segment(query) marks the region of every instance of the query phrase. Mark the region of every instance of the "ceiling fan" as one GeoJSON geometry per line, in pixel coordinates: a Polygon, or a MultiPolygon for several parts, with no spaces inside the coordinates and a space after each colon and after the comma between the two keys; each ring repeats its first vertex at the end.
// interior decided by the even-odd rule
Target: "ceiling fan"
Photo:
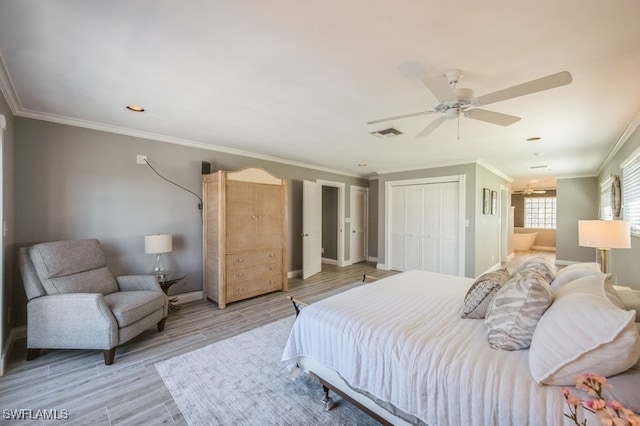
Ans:
{"type": "Polygon", "coordinates": [[[494,92],[476,97],[472,89],[456,87],[462,76],[461,70],[450,70],[443,75],[424,78],[423,82],[439,102],[431,110],[374,120],[366,124],[371,124],[411,117],[440,113],[442,115],[434,120],[415,137],[420,138],[428,136],[445,121],[451,119],[459,119],[461,115],[465,117],[503,126],[508,126],[518,121],[520,117],[472,107],[482,106],[538,92],[569,84],[572,80],[571,74],[566,71],[560,72],[494,92]]]}
{"type": "Polygon", "coordinates": [[[535,190],[529,185],[527,185],[525,189],[520,190],[516,190],[512,193],[514,194],[523,195],[540,194],[544,194],[548,191],[544,190],[535,190]]]}

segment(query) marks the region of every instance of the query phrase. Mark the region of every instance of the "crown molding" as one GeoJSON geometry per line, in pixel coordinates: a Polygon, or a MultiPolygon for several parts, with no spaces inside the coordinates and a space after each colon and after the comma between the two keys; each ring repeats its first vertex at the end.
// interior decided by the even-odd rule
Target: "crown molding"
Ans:
{"type": "Polygon", "coordinates": [[[367,180],[367,176],[347,172],[311,164],[242,150],[211,144],[158,134],[154,133],[141,131],[84,120],[70,118],[68,117],[44,113],[23,109],[19,109],[15,114],[16,116],[67,125],[134,137],[196,148],[257,159],[321,171],[329,173],[358,178],[367,180]]]}
{"type": "Polygon", "coordinates": [[[597,170],[597,175],[601,174],[605,167],[613,158],[619,151],[624,145],[632,134],[637,130],[640,125],[640,111],[638,111],[625,130],[621,135],[616,142],[612,147],[607,155],[597,170]]]}
{"type": "Polygon", "coordinates": [[[512,183],[514,179],[508,176],[493,166],[485,160],[481,159],[478,159],[475,163],[482,166],[496,175],[500,177],[510,183],[512,183]]]}
{"type": "Polygon", "coordinates": [[[4,58],[0,52],[0,91],[3,95],[9,106],[13,114],[16,115],[21,109],[19,99],[16,93],[5,63],[4,58]]]}

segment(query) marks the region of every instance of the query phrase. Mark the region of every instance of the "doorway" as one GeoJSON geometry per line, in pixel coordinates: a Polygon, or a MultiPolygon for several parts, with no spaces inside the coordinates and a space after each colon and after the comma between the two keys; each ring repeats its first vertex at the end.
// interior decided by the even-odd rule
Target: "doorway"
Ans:
{"type": "Polygon", "coordinates": [[[333,251],[333,241],[335,241],[335,265],[340,266],[345,266],[344,251],[345,196],[345,183],[320,180],[314,182],[304,180],[303,185],[303,222],[302,243],[303,251],[302,278],[305,279],[320,272],[322,267],[323,255],[323,224],[324,220],[330,221],[332,216],[336,218],[332,236],[327,236],[328,243],[333,251]],[[335,196],[335,203],[325,212],[323,206],[323,195],[325,187],[327,196],[335,196]]]}

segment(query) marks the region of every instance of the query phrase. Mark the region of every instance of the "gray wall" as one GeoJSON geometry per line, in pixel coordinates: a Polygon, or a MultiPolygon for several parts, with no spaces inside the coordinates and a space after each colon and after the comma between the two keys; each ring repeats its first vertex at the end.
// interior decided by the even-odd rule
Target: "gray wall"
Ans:
{"type": "Polygon", "coordinates": [[[595,261],[595,249],[578,246],[578,220],[597,219],[598,209],[598,191],[597,178],[593,177],[580,178],[557,179],[557,219],[556,242],[556,259],[557,263],[588,262],[595,261]]]}
{"type": "Polygon", "coordinates": [[[323,186],[322,189],[322,236],[323,258],[337,260],[337,243],[338,221],[338,188],[323,186]]]}
{"type": "Polygon", "coordinates": [[[383,174],[378,177],[377,204],[378,219],[377,224],[377,248],[370,245],[371,253],[377,253],[378,263],[385,263],[385,190],[386,182],[399,180],[458,175],[466,175],[466,217],[469,222],[465,236],[465,276],[474,277],[494,264],[499,262],[497,216],[487,217],[482,217],[482,188],[486,187],[498,191],[501,183],[508,187],[509,183],[485,168],[474,163],[466,164],[402,172],[383,174]]]}
{"type": "MultiPolygon", "coordinates": [[[[609,257],[609,267],[614,281],[620,285],[629,286],[634,288],[640,290],[640,261],[640,238],[633,235],[631,237],[631,249],[611,250],[609,257]]],[[[609,162],[605,164],[598,178],[598,182],[596,187],[597,195],[596,199],[599,199],[600,185],[610,174],[619,175],[622,181],[622,170],[619,165],[630,156],[640,145],[640,128],[638,128],[609,162]]],[[[621,189],[623,201],[624,199],[624,186],[621,189]]]]}
{"type": "MultiPolygon", "coordinates": [[[[2,289],[2,303],[0,307],[3,323],[3,327],[0,333],[3,344],[1,345],[3,350],[6,350],[3,343],[7,340],[10,328],[14,326],[13,319],[9,314],[9,309],[14,298],[15,286],[11,283],[13,282],[15,257],[14,242],[15,229],[14,220],[14,162],[13,158],[14,148],[14,119],[11,111],[4,97],[0,93],[0,114],[4,115],[7,126],[3,136],[2,153],[2,198],[3,218],[8,228],[6,235],[3,238],[3,257],[2,262],[3,266],[2,277],[3,282],[2,289]]],[[[21,289],[16,291],[22,293],[21,289]]]]}
{"type": "MultiPolygon", "coordinates": [[[[350,215],[350,185],[368,186],[368,180],[296,166],[207,150],[23,118],[15,118],[15,179],[16,245],[24,246],[43,241],[83,238],[97,238],[103,243],[109,266],[113,273],[148,273],[153,263],[152,256],[144,254],[143,236],[150,233],[165,232],[174,234],[174,251],[167,256],[169,267],[189,274],[183,282],[172,287],[172,294],[202,289],[202,225],[196,197],[164,181],[145,165],[136,164],[136,154],[146,154],[150,162],[160,173],[196,193],[201,194],[201,161],[211,161],[213,170],[234,170],[246,167],[260,167],[279,177],[287,178],[289,186],[289,270],[301,270],[302,181],[319,179],[346,183],[346,217],[350,215]]],[[[17,324],[24,324],[25,302],[20,279],[16,276],[14,282],[14,317],[17,324]]],[[[348,241],[345,237],[345,258],[349,256],[348,241]]],[[[343,235],[350,236],[350,228],[343,235]]]]}
{"type": "Polygon", "coordinates": [[[475,263],[473,275],[467,275],[474,277],[479,275],[495,265],[500,263],[500,213],[493,214],[483,214],[483,192],[484,188],[495,191],[499,197],[501,184],[508,187],[510,183],[497,175],[482,165],[476,165],[476,177],[475,188],[473,189],[475,210],[475,244],[471,246],[475,253],[475,263]]]}

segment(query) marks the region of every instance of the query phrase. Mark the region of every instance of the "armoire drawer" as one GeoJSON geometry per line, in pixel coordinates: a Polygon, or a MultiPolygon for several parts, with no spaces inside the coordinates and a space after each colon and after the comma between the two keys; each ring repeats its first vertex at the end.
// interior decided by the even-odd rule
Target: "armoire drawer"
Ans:
{"type": "Polygon", "coordinates": [[[281,263],[282,255],[282,249],[263,249],[261,250],[256,250],[237,253],[227,255],[226,260],[226,268],[234,268],[255,265],[269,263],[281,263]]]}
{"type": "Polygon", "coordinates": [[[255,276],[253,279],[233,281],[235,282],[228,281],[227,286],[227,299],[229,302],[251,297],[273,291],[280,290],[282,287],[282,274],[272,274],[268,275],[255,276]]]}

